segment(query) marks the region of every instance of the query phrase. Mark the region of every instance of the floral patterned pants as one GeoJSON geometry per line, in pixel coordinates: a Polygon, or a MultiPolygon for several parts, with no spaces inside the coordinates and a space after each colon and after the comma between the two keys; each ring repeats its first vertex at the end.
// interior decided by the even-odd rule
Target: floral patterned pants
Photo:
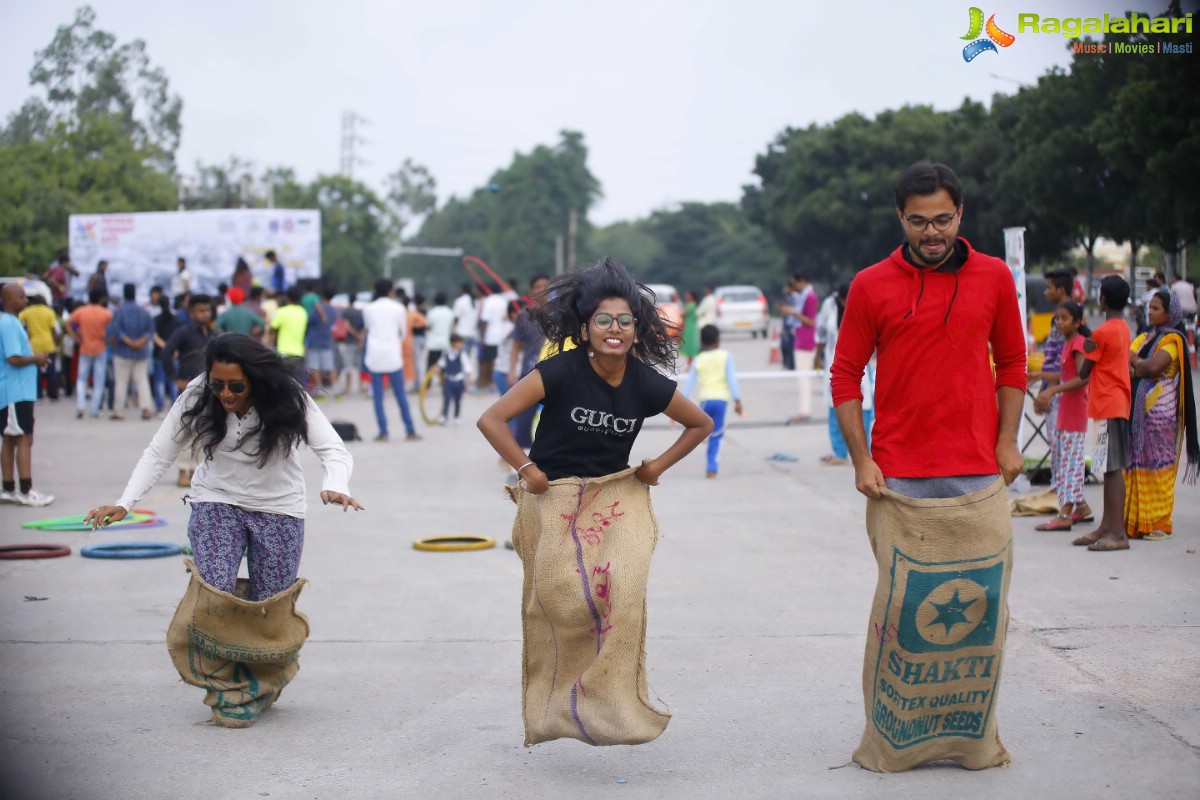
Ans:
{"type": "Polygon", "coordinates": [[[1083,490],[1085,475],[1085,462],[1084,443],[1086,432],[1055,430],[1052,448],[1052,471],[1054,486],[1060,507],[1066,504],[1083,502],[1084,498],[1083,490]]]}
{"type": "Polygon", "coordinates": [[[304,537],[304,519],[279,514],[250,511],[225,503],[193,502],[188,528],[188,537],[193,550],[195,564],[205,582],[222,591],[233,593],[243,553],[247,556],[252,601],[264,600],[289,588],[297,578],[304,537]]]}

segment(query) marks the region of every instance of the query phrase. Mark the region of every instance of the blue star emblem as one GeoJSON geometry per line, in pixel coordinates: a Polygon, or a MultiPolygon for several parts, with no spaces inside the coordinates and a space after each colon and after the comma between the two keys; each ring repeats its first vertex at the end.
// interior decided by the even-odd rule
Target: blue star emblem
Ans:
{"type": "Polygon", "coordinates": [[[951,599],[944,603],[937,603],[930,600],[930,605],[937,609],[937,616],[925,627],[931,627],[937,624],[944,625],[947,636],[954,625],[960,623],[971,624],[964,612],[978,600],[964,601],[960,599],[959,590],[956,588],[951,599]]]}

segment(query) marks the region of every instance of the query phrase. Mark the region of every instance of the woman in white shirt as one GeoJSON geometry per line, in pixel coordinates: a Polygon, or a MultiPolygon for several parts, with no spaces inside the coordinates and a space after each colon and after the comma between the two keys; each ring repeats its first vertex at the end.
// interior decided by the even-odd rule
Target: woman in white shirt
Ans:
{"type": "Polygon", "coordinates": [[[91,509],[84,521],[102,527],[123,519],[174,462],[182,447],[195,447],[202,457],[187,498],[192,508],[187,532],[197,568],[205,583],[233,594],[243,551],[247,551],[251,601],[261,601],[289,588],[296,581],[303,541],[306,506],[304,478],[297,452],[302,442],[317,454],[323,466],[322,503],[363,509],[348,491],[353,462],[340,437],[277,353],[251,337],[231,333],[215,337],[205,349],[206,369],[185,388],[136,466],[117,504],[91,509]]]}

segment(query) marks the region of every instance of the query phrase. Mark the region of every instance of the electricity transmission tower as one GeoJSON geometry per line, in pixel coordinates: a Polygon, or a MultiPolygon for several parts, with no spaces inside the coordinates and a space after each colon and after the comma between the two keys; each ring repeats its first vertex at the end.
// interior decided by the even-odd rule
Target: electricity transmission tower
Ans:
{"type": "Polygon", "coordinates": [[[359,136],[357,131],[360,127],[370,124],[369,120],[353,111],[343,111],[342,121],[340,164],[340,174],[349,179],[353,179],[353,171],[355,166],[367,163],[356,155],[356,146],[365,144],[366,140],[359,136]]]}

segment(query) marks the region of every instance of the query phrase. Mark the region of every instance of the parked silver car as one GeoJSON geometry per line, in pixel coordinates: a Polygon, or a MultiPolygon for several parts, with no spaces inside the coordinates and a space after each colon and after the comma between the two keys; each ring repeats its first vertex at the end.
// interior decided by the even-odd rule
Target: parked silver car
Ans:
{"type": "Polygon", "coordinates": [[[753,338],[761,334],[765,339],[768,335],[770,319],[767,299],[758,287],[747,285],[718,286],[714,291],[717,305],[717,326],[723,335],[730,332],[749,331],[753,338]]]}

